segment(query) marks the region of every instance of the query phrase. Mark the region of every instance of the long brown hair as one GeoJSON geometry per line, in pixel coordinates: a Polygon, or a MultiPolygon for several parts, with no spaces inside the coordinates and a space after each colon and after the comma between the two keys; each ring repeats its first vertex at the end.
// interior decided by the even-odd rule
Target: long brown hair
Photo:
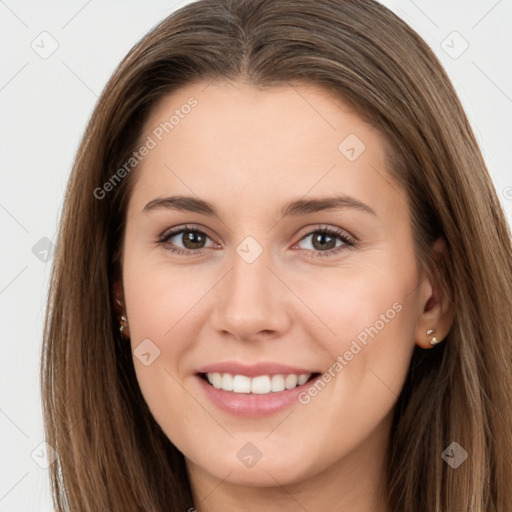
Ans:
{"type": "Polygon", "coordinates": [[[510,231],[472,131],[451,83],[431,50],[420,37],[388,9],[373,0],[203,0],[181,8],[158,25],[129,52],[106,85],[85,132],[67,188],[51,282],[44,338],[41,378],[47,440],[59,454],[50,471],[56,511],[184,511],[193,506],[184,457],[167,438],[150,413],[137,384],[129,345],[119,334],[112,289],[134,169],[101,199],[96,193],[133,154],[152,106],[164,95],[194,81],[221,78],[245,81],[259,87],[297,83],[314,83],[332,91],[354,106],[359,115],[380,130],[388,143],[389,170],[406,192],[411,211],[418,262],[439,274],[455,309],[454,323],[445,341],[430,351],[415,348],[406,382],[397,404],[389,444],[388,471],[390,505],[395,512],[443,511],[508,512],[512,509],[512,377],[512,255],[510,231]],[[440,454],[455,440],[468,452],[468,460],[455,470],[444,461],[440,454]],[[450,256],[444,265],[433,264],[432,241],[443,236],[450,256]]]}

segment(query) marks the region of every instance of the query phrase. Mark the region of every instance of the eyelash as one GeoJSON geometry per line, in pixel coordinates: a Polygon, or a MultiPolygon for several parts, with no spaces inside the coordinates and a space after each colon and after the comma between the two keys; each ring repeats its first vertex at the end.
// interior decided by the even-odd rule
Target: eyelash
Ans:
{"type": "MultiPolygon", "coordinates": [[[[308,233],[301,238],[299,242],[311,235],[320,233],[335,237],[336,237],[342,241],[344,245],[324,251],[312,251],[316,255],[313,257],[324,257],[329,256],[356,245],[356,241],[343,232],[334,228],[322,227],[308,233]]],[[[204,236],[210,238],[206,232],[201,229],[194,226],[184,225],[186,226],[167,231],[159,236],[158,243],[163,245],[167,243],[169,239],[180,233],[189,232],[199,233],[204,236]]],[[[193,250],[186,250],[174,247],[167,247],[166,249],[178,255],[186,255],[191,253],[196,254],[202,253],[206,249],[204,248],[193,250]]],[[[312,250],[302,249],[306,251],[310,252],[312,250]]]]}

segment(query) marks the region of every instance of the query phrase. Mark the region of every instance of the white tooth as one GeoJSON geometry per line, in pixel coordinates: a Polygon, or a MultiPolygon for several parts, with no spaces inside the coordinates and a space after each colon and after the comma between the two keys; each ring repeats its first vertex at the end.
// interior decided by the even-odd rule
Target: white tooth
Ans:
{"type": "Polygon", "coordinates": [[[219,372],[214,372],[212,375],[212,383],[215,388],[219,389],[221,388],[222,378],[222,374],[218,373],[219,372]]]}
{"type": "Polygon", "coordinates": [[[311,374],[301,374],[298,378],[298,384],[299,386],[305,384],[307,381],[311,376],[311,374]]]}
{"type": "Polygon", "coordinates": [[[267,394],[271,392],[278,392],[287,389],[291,389],[304,384],[308,381],[312,374],[293,374],[285,375],[281,374],[271,375],[263,375],[252,378],[242,375],[235,375],[228,373],[213,372],[206,374],[207,379],[215,388],[240,393],[267,394]]]}
{"type": "Polygon", "coordinates": [[[271,386],[270,377],[267,375],[262,376],[254,377],[251,382],[251,392],[258,394],[265,394],[271,392],[271,386]]]}
{"type": "Polygon", "coordinates": [[[297,375],[291,374],[290,374],[286,376],[285,381],[285,388],[287,389],[291,389],[297,386],[297,379],[298,381],[297,375]]]}
{"type": "Polygon", "coordinates": [[[222,389],[228,391],[232,391],[233,389],[233,377],[232,375],[228,373],[224,373],[222,376],[222,381],[221,385],[222,389]]]}
{"type": "Polygon", "coordinates": [[[249,377],[241,375],[235,375],[233,379],[233,391],[236,393],[250,393],[251,389],[251,380],[249,377]]]}
{"type": "Polygon", "coordinates": [[[282,391],[285,389],[285,385],[284,376],[280,374],[278,374],[272,376],[271,385],[271,391],[273,392],[277,392],[282,391]]]}

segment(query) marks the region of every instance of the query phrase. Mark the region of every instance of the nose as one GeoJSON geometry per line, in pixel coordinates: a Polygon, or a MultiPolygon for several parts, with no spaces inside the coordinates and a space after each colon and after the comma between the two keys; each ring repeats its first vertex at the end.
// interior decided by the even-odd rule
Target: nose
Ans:
{"type": "Polygon", "coordinates": [[[217,286],[216,301],[211,320],[214,328],[224,337],[229,336],[242,341],[247,341],[280,337],[289,328],[291,304],[288,302],[291,295],[281,280],[276,277],[276,272],[269,267],[269,262],[264,253],[250,264],[235,253],[232,259],[232,268],[217,286]]]}

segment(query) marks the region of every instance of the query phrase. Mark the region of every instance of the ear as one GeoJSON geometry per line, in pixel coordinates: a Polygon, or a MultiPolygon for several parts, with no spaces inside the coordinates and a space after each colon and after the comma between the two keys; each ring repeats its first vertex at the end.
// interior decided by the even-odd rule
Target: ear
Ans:
{"type": "Polygon", "coordinates": [[[453,324],[454,312],[453,302],[446,281],[446,275],[444,271],[448,267],[447,262],[450,257],[445,241],[440,237],[435,242],[432,247],[433,256],[431,259],[431,264],[434,268],[429,268],[426,274],[425,281],[422,283],[420,297],[420,314],[415,335],[415,340],[417,345],[425,349],[432,348],[431,341],[434,336],[439,343],[446,337],[453,324]],[[435,332],[427,334],[431,329],[435,332]]]}

